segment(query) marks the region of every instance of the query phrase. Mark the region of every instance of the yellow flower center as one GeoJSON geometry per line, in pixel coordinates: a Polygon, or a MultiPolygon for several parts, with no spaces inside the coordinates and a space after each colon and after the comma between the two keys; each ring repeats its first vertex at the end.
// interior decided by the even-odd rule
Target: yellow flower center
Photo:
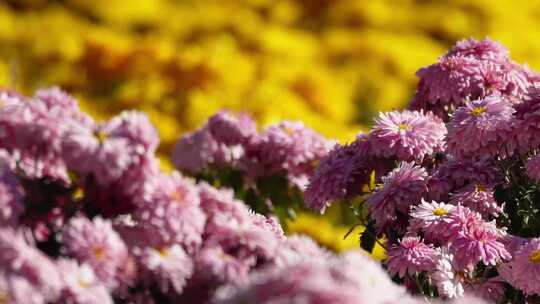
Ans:
{"type": "Polygon", "coordinates": [[[471,110],[471,115],[475,116],[479,116],[486,112],[486,108],[482,106],[478,106],[480,107],[477,107],[471,110]]]}
{"type": "Polygon", "coordinates": [[[410,125],[405,123],[400,123],[398,126],[398,130],[402,131],[406,131],[410,129],[410,125]]]}
{"type": "Polygon", "coordinates": [[[532,263],[537,264],[535,263],[540,263],[540,250],[533,250],[529,256],[529,261],[532,263]]]}
{"type": "Polygon", "coordinates": [[[295,131],[293,128],[287,127],[283,127],[283,131],[288,135],[290,136],[294,135],[295,131]]]}
{"type": "Polygon", "coordinates": [[[101,131],[98,131],[94,133],[94,135],[100,144],[102,144],[107,138],[107,134],[105,132],[101,131]]]}
{"type": "Polygon", "coordinates": [[[485,192],[487,190],[485,186],[480,184],[477,184],[476,187],[476,192],[485,192]]]}
{"type": "Polygon", "coordinates": [[[102,247],[97,247],[93,250],[93,254],[97,259],[101,259],[105,257],[106,253],[105,249],[102,247]]]}
{"type": "Polygon", "coordinates": [[[440,208],[437,208],[433,210],[433,214],[437,216],[443,216],[449,213],[448,212],[446,209],[442,208],[438,207],[440,208]]]}
{"type": "Polygon", "coordinates": [[[158,249],[158,251],[161,257],[165,258],[166,257],[169,255],[169,251],[166,247],[162,247],[158,249]]]}

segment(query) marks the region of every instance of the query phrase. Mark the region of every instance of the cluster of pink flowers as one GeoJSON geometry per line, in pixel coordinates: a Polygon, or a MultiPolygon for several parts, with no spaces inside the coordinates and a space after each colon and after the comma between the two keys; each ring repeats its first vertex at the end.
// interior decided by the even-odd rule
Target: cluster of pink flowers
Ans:
{"type": "MultiPolygon", "coordinates": [[[[322,303],[394,302],[403,299],[418,303],[403,288],[392,282],[382,267],[357,250],[340,257],[320,247],[311,238],[295,235],[286,237],[277,217],[254,212],[228,188],[217,188],[206,182],[193,179],[176,171],[166,173],[161,171],[155,153],[160,139],[146,115],[135,111],[124,112],[108,121],[98,122],[80,111],[74,99],[56,87],[39,91],[31,98],[9,91],[0,91],[0,302],[28,304],[52,303],[95,304],[120,303],[259,303],[322,303]]],[[[223,112],[212,117],[207,125],[195,133],[181,138],[174,153],[175,161],[179,168],[188,171],[204,170],[212,165],[238,166],[250,178],[256,179],[268,174],[284,174],[293,185],[300,186],[313,172],[315,162],[328,152],[328,140],[299,123],[285,122],[269,127],[259,134],[251,118],[223,112]]]]}
{"type": "MultiPolygon", "coordinates": [[[[322,213],[333,201],[350,201],[357,214],[369,214],[360,222],[367,225],[372,239],[384,236],[388,250],[384,263],[388,272],[412,293],[429,297],[458,298],[468,295],[480,297],[489,302],[504,303],[508,300],[518,304],[540,298],[540,212],[537,205],[540,200],[540,89],[540,74],[512,61],[507,50],[500,44],[487,39],[479,41],[470,39],[459,42],[435,63],[417,72],[420,81],[409,109],[379,114],[368,134],[362,134],[352,143],[336,147],[321,160],[305,192],[305,205],[322,213]],[[372,189],[366,190],[373,178],[377,185],[372,189]]],[[[370,251],[370,241],[362,247],[370,251]]]]}
{"type": "Polygon", "coordinates": [[[222,111],[209,118],[208,122],[199,129],[180,138],[177,143],[172,155],[172,160],[178,169],[193,174],[198,174],[206,170],[217,168],[228,168],[241,171],[246,177],[246,183],[252,183],[258,179],[280,174],[284,175],[292,185],[304,188],[313,172],[316,164],[322,157],[326,156],[334,144],[316,132],[304,126],[303,122],[285,121],[267,127],[259,133],[255,123],[248,115],[236,115],[226,111],[222,111]]]}

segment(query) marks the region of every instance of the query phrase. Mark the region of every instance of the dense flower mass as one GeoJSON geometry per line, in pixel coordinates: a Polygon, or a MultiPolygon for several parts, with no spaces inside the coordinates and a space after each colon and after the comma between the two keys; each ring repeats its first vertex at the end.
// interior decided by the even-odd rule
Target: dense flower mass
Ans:
{"type": "Polygon", "coordinates": [[[420,71],[420,82],[411,109],[380,114],[371,130],[347,145],[336,144],[298,122],[283,121],[259,130],[250,117],[225,111],[215,114],[198,130],[180,137],[171,158],[180,171],[162,172],[155,154],[160,141],[150,121],[141,112],[126,112],[100,123],[81,111],[72,97],[57,88],[38,91],[32,98],[3,90],[0,96],[0,301],[27,303],[241,303],[424,303],[435,297],[470,303],[477,301],[523,303],[534,302],[540,294],[539,282],[540,248],[540,227],[538,169],[537,110],[540,100],[534,81],[539,75],[514,63],[501,45],[489,40],[460,42],[436,63],[420,71]],[[280,221],[295,218],[303,198],[305,206],[322,213],[335,201],[341,201],[338,211],[352,213],[348,220],[355,225],[346,236],[359,227],[360,246],[370,253],[376,244],[387,249],[384,268],[358,251],[335,255],[304,236],[288,236],[280,221]]]}
{"type": "Polygon", "coordinates": [[[361,238],[361,246],[370,251],[379,237],[384,237],[388,249],[386,263],[388,272],[414,293],[432,297],[435,293],[442,298],[480,297],[487,301],[502,303],[507,300],[520,302],[534,301],[540,294],[535,268],[540,258],[538,247],[539,217],[537,203],[540,198],[538,159],[540,121],[538,115],[540,100],[538,92],[538,74],[512,61],[507,50],[500,44],[487,39],[479,41],[470,39],[459,42],[434,64],[417,71],[420,80],[409,110],[378,114],[370,133],[362,137],[362,148],[352,149],[353,145],[336,146],[323,160],[307,188],[305,206],[322,211],[336,200],[347,202],[362,224],[368,225],[361,238]],[[370,167],[367,171],[358,170],[363,162],[385,164],[370,167]],[[350,184],[367,191],[349,191],[350,184]]]}

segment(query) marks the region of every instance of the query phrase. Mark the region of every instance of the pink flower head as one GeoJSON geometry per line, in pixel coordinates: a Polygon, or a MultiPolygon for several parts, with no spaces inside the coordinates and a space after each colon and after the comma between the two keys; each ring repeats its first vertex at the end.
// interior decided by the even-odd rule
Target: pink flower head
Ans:
{"type": "Polygon", "coordinates": [[[410,108],[418,110],[422,109],[434,111],[438,115],[443,116],[451,111],[456,107],[462,106],[465,99],[475,99],[481,97],[485,94],[487,88],[482,74],[486,66],[484,62],[478,59],[458,54],[453,56],[442,56],[437,63],[421,69],[417,71],[416,75],[420,78],[413,101],[410,108]]]}
{"type": "Polygon", "coordinates": [[[528,295],[534,295],[532,294],[540,295],[540,284],[538,281],[540,277],[540,238],[534,238],[515,252],[513,260],[509,264],[508,274],[503,277],[516,288],[528,295]]]}
{"type": "MultiPolygon", "coordinates": [[[[32,287],[24,286],[27,283],[21,283],[20,288],[24,288],[29,292],[29,296],[38,293],[46,300],[52,301],[57,298],[62,286],[61,279],[56,266],[49,258],[36,248],[26,242],[23,235],[10,229],[0,229],[0,270],[7,275],[20,277],[21,280],[27,282],[32,287]]],[[[17,280],[14,284],[21,281],[17,280]]]]}
{"type": "Polygon", "coordinates": [[[197,131],[183,135],[177,142],[173,150],[171,158],[177,169],[191,173],[196,174],[211,166],[224,167],[237,167],[240,161],[244,156],[244,148],[240,145],[228,145],[219,142],[215,140],[207,125],[197,131]]]}
{"type": "Polygon", "coordinates": [[[292,264],[310,259],[315,259],[328,257],[332,256],[330,252],[320,247],[312,238],[301,235],[289,235],[278,248],[275,260],[272,262],[279,267],[286,267],[292,264]]]}
{"type": "Polygon", "coordinates": [[[248,282],[239,286],[229,286],[218,291],[215,303],[259,303],[263,304],[276,303],[311,303],[315,304],[330,303],[350,304],[355,303],[392,303],[410,300],[406,295],[405,290],[394,285],[386,274],[382,271],[381,267],[358,252],[350,252],[341,257],[336,257],[325,259],[312,259],[308,261],[300,261],[287,267],[268,267],[250,274],[248,282]]]}
{"type": "Polygon", "coordinates": [[[464,296],[464,285],[463,287],[464,279],[463,274],[455,270],[453,266],[454,257],[445,246],[441,250],[437,263],[436,269],[431,275],[431,277],[434,281],[438,291],[439,296],[443,298],[458,298],[464,296]]]}
{"type": "Polygon", "coordinates": [[[436,264],[437,252],[432,245],[427,245],[421,241],[420,237],[406,237],[399,241],[399,245],[395,245],[387,252],[387,263],[389,272],[393,275],[397,274],[402,278],[407,274],[411,276],[423,271],[429,271],[433,270],[436,264]]]}
{"type": "Polygon", "coordinates": [[[220,246],[209,246],[200,250],[195,257],[195,272],[200,279],[207,280],[211,282],[217,282],[221,284],[231,283],[238,284],[247,282],[249,273],[256,265],[257,261],[255,256],[247,254],[237,254],[229,253],[220,246]]]}
{"type": "Polygon", "coordinates": [[[365,162],[357,151],[356,147],[353,143],[349,145],[336,145],[332,151],[326,156],[321,159],[314,173],[311,177],[304,195],[304,202],[307,207],[318,211],[322,214],[325,210],[333,201],[340,200],[355,194],[361,189],[362,185],[368,182],[369,174],[367,170],[365,162]]]}
{"type": "Polygon", "coordinates": [[[411,111],[406,110],[401,112],[397,111],[385,113],[381,113],[375,120],[370,136],[370,140],[374,154],[380,156],[388,157],[395,156],[401,160],[408,161],[420,161],[434,153],[443,151],[445,147],[444,138],[446,134],[446,129],[443,122],[438,118],[430,113],[425,114],[421,112],[411,111]]]}
{"type": "Polygon", "coordinates": [[[208,119],[208,127],[213,137],[218,143],[222,143],[226,145],[232,145],[245,144],[251,138],[257,135],[257,127],[255,122],[247,115],[236,115],[227,111],[222,111],[216,114],[215,114],[208,119]]]}
{"type": "Polygon", "coordinates": [[[62,291],[62,300],[71,303],[95,303],[112,304],[113,300],[108,290],[96,276],[93,269],[87,264],[83,264],[79,265],[76,261],[65,259],[58,260],[58,267],[61,274],[64,287],[62,291]]]}
{"type": "Polygon", "coordinates": [[[533,180],[537,182],[540,182],[540,155],[536,155],[528,161],[527,161],[526,165],[527,175],[533,180]]]}
{"type": "Polygon", "coordinates": [[[471,38],[459,41],[451,48],[445,56],[453,56],[457,55],[469,57],[482,60],[492,60],[498,62],[505,62],[510,60],[509,51],[499,42],[488,39],[476,40],[471,38]]]}
{"type": "MultiPolygon", "coordinates": [[[[494,277],[485,281],[476,283],[469,284],[465,286],[465,294],[470,294],[481,298],[490,303],[500,303],[504,298],[506,289],[504,285],[504,280],[499,277],[494,277]]],[[[467,301],[463,303],[468,303],[467,301]]]]}
{"type": "Polygon", "coordinates": [[[425,232],[425,238],[431,241],[439,240],[443,240],[442,233],[448,221],[449,215],[453,212],[456,207],[449,204],[434,202],[436,201],[428,202],[423,199],[421,203],[413,208],[410,214],[412,218],[411,225],[417,226],[425,232]]]}
{"type": "Polygon", "coordinates": [[[498,155],[504,156],[506,152],[504,144],[512,129],[511,128],[512,115],[514,111],[510,103],[506,101],[500,96],[490,96],[485,98],[465,103],[464,107],[459,107],[453,115],[448,126],[447,143],[449,152],[454,155],[460,157],[482,157],[498,155]]]}
{"type": "Polygon", "coordinates": [[[157,248],[147,247],[143,249],[140,258],[140,262],[145,280],[151,281],[157,285],[161,292],[166,293],[173,291],[178,294],[181,294],[187,281],[193,273],[194,265],[191,258],[180,245],[175,244],[169,247],[165,247],[157,248]]]}
{"type": "Polygon", "coordinates": [[[400,166],[383,178],[383,184],[381,188],[374,192],[366,199],[371,217],[375,219],[378,228],[382,231],[389,225],[393,224],[394,226],[399,214],[407,216],[411,206],[419,202],[427,190],[426,185],[427,174],[424,168],[417,166],[412,163],[403,162],[400,166]]]}
{"type": "Polygon", "coordinates": [[[506,250],[504,244],[498,241],[498,235],[491,231],[480,229],[471,229],[457,237],[452,243],[450,248],[454,255],[454,260],[455,266],[459,269],[467,269],[472,271],[478,262],[482,261],[483,265],[496,265],[503,260],[507,260],[511,259],[510,253],[506,250]]]}
{"type": "Polygon", "coordinates": [[[462,205],[472,210],[480,213],[485,218],[498,217],[503,211],[503,206],[496,201],[494,197],[494,191],[493,187],[485,186],[481,184],[470,184],[452,195],[450,203],[457,205],[462,205]]]}
{"type": "Polygon", "coordinates": [[[248,145],[247,150],[248,174],[255,177],[272,175],[281,172],[286,173],[292,183],[304,188],[307,183],[308,179],[315,171],[315,164],[328,154],[332,143],[313,130],[307,127],[301,122],[284,121],[278,124],[269,126],[260,135],[248,145]]]}
{"type": "Polygon", "coordinates": [[[13,274],[0,271],[0,298],[4,303],[11,304],[21,303],[30,304],[41,304],[46,302],[44,296],[40,290],[34,286],[27,280],[23,277],[13,274]]]}
{"type": "Polygon", "coordinates": [[[151,235],[155,246],[166,246],[174,244],[182,244],[188,252],[193,252],[200,246],[205,225],[206,217],[200,207],[200,201],[197,188],[193,181],[180,175],[177,171],[169,175],[160,174],[150,179],[146,185],[147,189],[144,196],[133,214],[134,218],[149,235],[151,235]]]}
{"type": "Polygon", "coordinates": [[[486,185],[498,185],[502,180],[502,175],[492,163],[488,159],[473,160],[462,158],[452,158],[452,157],[439,165],[431,174],[430,179],[436,180],[438,184],[438,190],[447,193],[464,186],[468,183],[486,185]]]}
{"type": "Polygon", "coordinates": [[[98,217],[94,218],[91,222],[87,217],[79,216],[71,219],[62,234],[61,239],[63,246],[63,252],[67,255],[75,258],[81,263],[86,263],[92,267],[97,276],[104,285],[111,289],[117,288],[121,279],[118,276],[118,270],[122,268],[128,259],[128,251],[126,246],[116,231],[113,230],[111,222],[98,217]]]}
{"type": "Polygon", "coordinates": [[[18,222],[20,217],[23,213],[25,209],[23,199],[24,191],[19,180],[6,164],[0,163],[0,226],[15,226],[18,222]]]}
{"type": "Polygon", "coordinates": [[[482,220],[482,218],[480,214],[466,207],[458,206],[452,210],[452,211],[445,220],[445,223],[441,232],[440,233],[446,242],[451,242],[457,238],[463,235],[467,235],[477,230],[489,230],[498,231],[495,229],[491,229],[490,224],[482,220]]]}
{"type": "Polygon", "coordinates": [[[101,186],[106,186],[118,181],[131,167],[140,166],[143,159],[153,154],[158,144],[157,133],[150,123],[146,116],[137,112],[124,112],[105,123],[85,125],[77,122],[71,122],[63,137],[63,157],[70,168],[81,174],[91,174],[101,186]]]}

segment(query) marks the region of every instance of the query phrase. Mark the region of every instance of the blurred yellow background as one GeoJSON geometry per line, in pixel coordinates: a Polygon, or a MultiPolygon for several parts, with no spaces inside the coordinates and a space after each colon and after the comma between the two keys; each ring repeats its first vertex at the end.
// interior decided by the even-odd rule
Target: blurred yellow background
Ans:
{"type": "Polygon", "coordinates": [[[147,112],[160,131],[162,141],[161,152],[166,153],[180,133],[198,127],[211,114],[222,108],[252,113],[263,125],[283,119],[300,119],[325,135],[343,140],[350,139],[378,111],[401,107],[411,98],[416,83],[415,70],[431,63],[457,40],[470,37],[497,39],[507,46],[517,62],[527,62],[534,68],[540,68],[540,1],[475,0],[431,1],[423,0],[182,0],[2,0],[0,6],[0,86],[18,89],[28,94],[38,87],[58,85],[72,93],[81,100],[84,109],[98,117],[107,118],[126,108],[136,108],[147,112]]]}

